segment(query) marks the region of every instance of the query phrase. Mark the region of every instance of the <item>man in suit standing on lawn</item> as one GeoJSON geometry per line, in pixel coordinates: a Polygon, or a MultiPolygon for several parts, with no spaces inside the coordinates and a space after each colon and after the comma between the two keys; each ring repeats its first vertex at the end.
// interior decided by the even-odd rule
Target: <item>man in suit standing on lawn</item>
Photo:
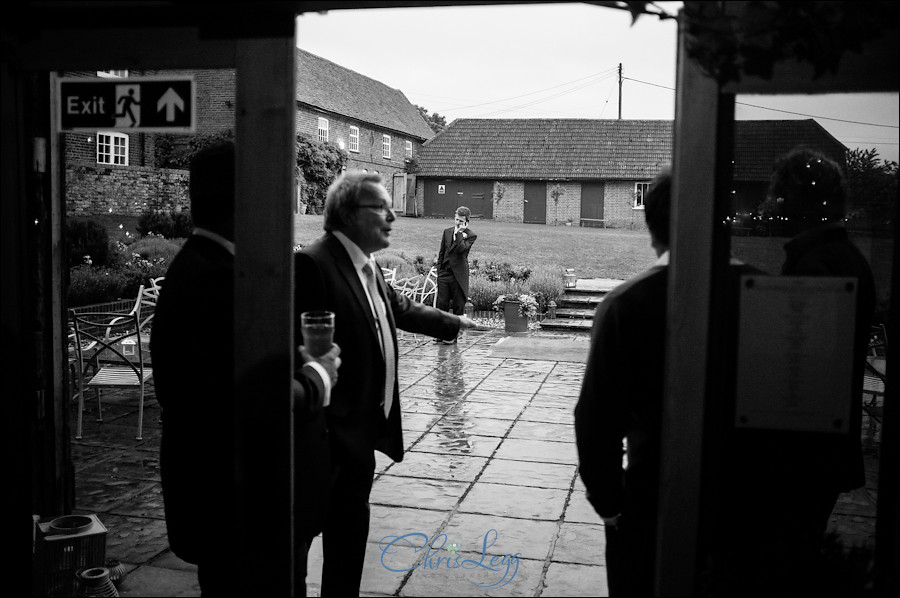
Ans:
{"type": "MultiPolygon", "coordinates": [[[[235,375],[231,359],[234,351],[234,207],[235,145],[226,140],[199,151],[190,164],[191,213],[195,229],[169,267],[155,311],[150,342],[157,399],[162,407],[163,420],[160,461],[168,541],[173,552],[181,559],[198,565],[198,579],[203,596],[231,594],[234,590],[235,570],[242,565],[235,561],[233,526],[223,525],[234,517],[238,490],[235,471],[235,375]]],[[[306,363],[299,369],[294,381],[297,447],[307,444],[305,436],[331,387],[340,364],[339,349],[335,347],[314,361],[304,352],[306,363]]],[[[264,384],[254,386],[254,396],[262,396],[264,384]]],[[[296,520],[299,529],[305,522],[296,520]]]]}
{"type": "Polygon", "coordinates": [[[467,299],[469,286],[469,273],[468,254],[477,237],[468,227],[471,211],[466,207],[462,206],[456,209],[454,226],[443,231],[437,262],[437,299],[436,306],[440,309],[459,315],[464,314],[464,310],[467,299]]]}
{"type": "Polygon", "coordinates": [[[386,284],[372,254],[387,247],[394,217],[390,197],[377,174],[351,170],[341,175],[328,189],[324,212],[325,235],[296,255],[296,281],[303,281],[303,292],[295,298],[295,322],[299,324],[302,311],[323,310],[335,312],[335,341],[342,349],[342,379],[333,390],[330,404],[325,410],[331,446],[332,479],[322,531],[324,558],[321,595],[359,595],[369,525],[369,495],[372,487],[375,465],[374,450],[379,450],[397,462],[403,459],[403,441],[397,379],[396,328],[445,339],[454,339],[461,328],[475,327],[474,321],[411,301],[386,284]]]}

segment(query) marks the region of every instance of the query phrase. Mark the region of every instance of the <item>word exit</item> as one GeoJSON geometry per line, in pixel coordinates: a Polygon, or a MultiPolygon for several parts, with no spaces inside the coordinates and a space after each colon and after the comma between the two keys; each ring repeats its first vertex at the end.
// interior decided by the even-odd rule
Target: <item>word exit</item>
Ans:
{"type": "Polygon", "coordinates": [[[57,85],[59,130],[67,132],[107,130],[143,132],[171,132],[194,133],[196,128],[196,89],[193,76],[171,77],[99,78],[60,78],[57,85]]]}

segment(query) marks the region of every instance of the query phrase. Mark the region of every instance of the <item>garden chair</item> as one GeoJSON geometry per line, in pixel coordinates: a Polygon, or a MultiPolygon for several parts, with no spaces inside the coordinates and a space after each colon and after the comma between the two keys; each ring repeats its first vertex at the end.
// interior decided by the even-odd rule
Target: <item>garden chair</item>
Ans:
{"type": "Polygon", "coordinates": [[[388,285],[392,285],[396,277],[397,272],[398,268],[389,269],[391,268],[380,267],[385,281],[388,285]]]}
{"type": "Polygon", "coordinates": [[[429,271],[422,281],[420,286],[417,290],[418,294],[416,300],[421,303],[435,307],[436,307],[437,289],[437,271],[436,267],[431,267],[429,271]]]}
{"type": "Polygon", "coordinates": [[[880,418],[882,414],[883,399],[885,391],[887,342],[886,328],[882,325],[875,325],[871,330],[863,382],[863,393],[871,397],[863,402],[863,408],[871,417],[880,418]]]}
{"type": "Polygon", "coordinates": [[[96,391],[98,412],[96,421],[102,421],[101,389],[116,388],[137,388],[139,392],[139,402],[137,440],[142,440],[142,432],[145,386],[152,377],[152,368],[144,366],[144,342],[138,313],[125,315],[114,313],[78,313],[70,309],[70,320],[74,333],[75,363],[79,402],[76,435],[76,439],[82,439],[84,399],[85,392],[92,388],[96,391]],[[94,372],[85,381],[85,376],[90,369],[94,372]]]}

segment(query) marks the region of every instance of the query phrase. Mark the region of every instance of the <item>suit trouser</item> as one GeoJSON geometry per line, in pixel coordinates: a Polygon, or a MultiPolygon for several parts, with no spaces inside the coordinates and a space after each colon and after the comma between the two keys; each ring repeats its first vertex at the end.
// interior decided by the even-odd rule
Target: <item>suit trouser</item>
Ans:
{"type": "Polygon", "coordinates": [[[463,315],[465,312],[465,304],[467,299],[455,277],[451,274],[442,274],[438,275],[437,284],[437,295],[436,308],[458,315],[463,315]]]}
{"type": "Polygon", "coordinates": [[[322,596],[359,595],[362,572],[364,563],[370,518],[369,499],[374,477],[374,458],[372,463],[343,462],[336,466],[329,499],[328,510],[323,528],[323,551],[322,596]]]}
{"type": "Polygon", "coordinates": [[[634,596],[652,596],[654,591],[655,547],[656,524],[651,521],[629,518],[623,515],[620,519],[618,528],[606,527],[606,560],[609,597],[634,596]]]}

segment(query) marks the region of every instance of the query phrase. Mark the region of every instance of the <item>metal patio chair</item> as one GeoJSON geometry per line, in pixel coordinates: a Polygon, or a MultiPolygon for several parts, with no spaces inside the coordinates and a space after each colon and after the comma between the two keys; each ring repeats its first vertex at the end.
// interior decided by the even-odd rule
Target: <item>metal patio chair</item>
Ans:
{"type": "Polygon", "coordinates": [[[78,411],[76,439],[82,439],[84,396],[88,389],[96,390],[98,412],[96,421],[102,421],[101,390],[115,388],[139,388],[139,402],[137,440],[142,440],[142,432],[145,385],[152,379],[153,369],[144,365],[144,340],[138,314],[134,312],[126,315],[115,313],[76,313],[74,309],[69,309],[70,321],[74,330],[75,367],[78,384],[78,411]]]}

